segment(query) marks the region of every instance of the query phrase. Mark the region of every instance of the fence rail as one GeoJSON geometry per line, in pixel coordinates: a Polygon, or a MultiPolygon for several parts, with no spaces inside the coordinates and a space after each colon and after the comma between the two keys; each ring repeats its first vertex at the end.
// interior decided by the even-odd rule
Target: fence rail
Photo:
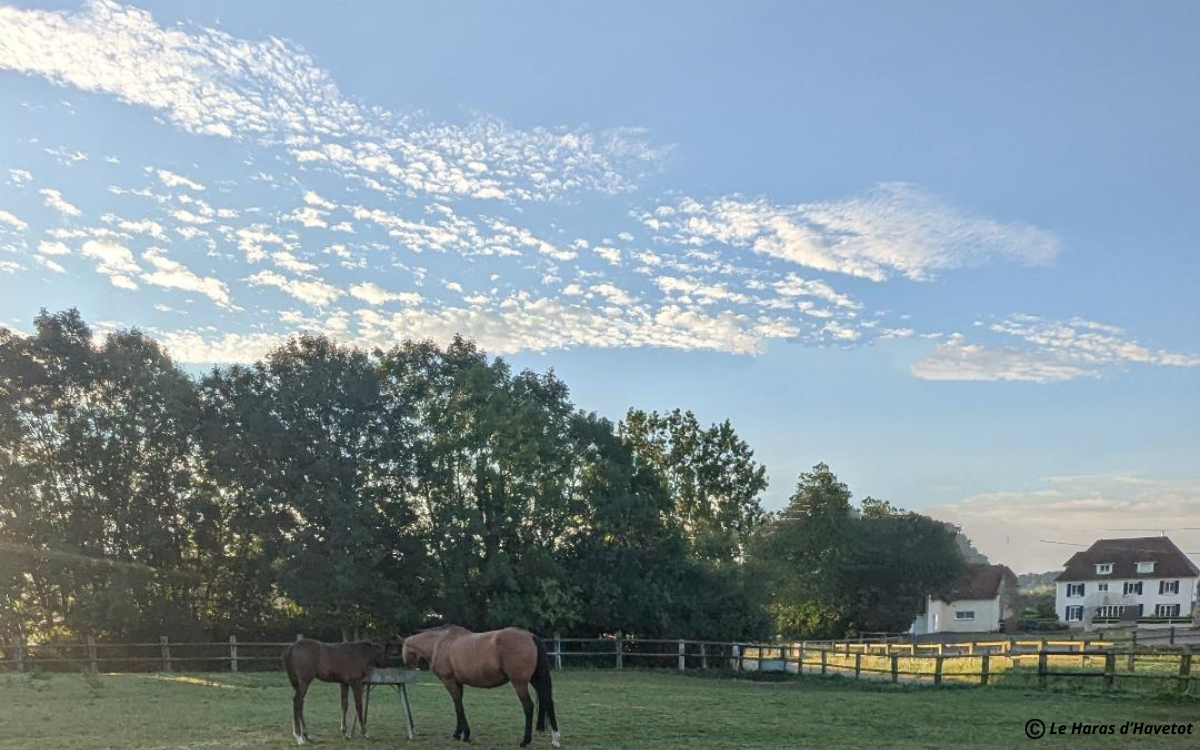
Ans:
{"type": "MultiPolygon", "coordinates": [[[[719,670],[737,673],[777,673],[831,675],[905,683],[991,685],[1002,679],[1045,687],[1049,680],[1102,680],[1103,689],[1112,690],[1120,680],[1154,680],[1174,685],[1181,695],[1200,693],[1200,674],[1194,674],[1192,646],[1138,645],[1098,638],[1070,639],[1012,637],[987,640],[935,643],[903,642],[889,636],[848,640],[763,643],[639,638],[627,635],[597,638],[568,638],[556,634],[546,642],[553,666],[613,668],[642,667],[681,670],[719,670]]],[[[227,642],[170,641],[165,635],[155,642],[129,643],[102,643],[90,638],[84,643],[44,643],[0,642],[0,670],[17,671],[159,672],[272,670],[281,668],[280,653],[290,642],[242,641],[231,635],[227,642]]]]}

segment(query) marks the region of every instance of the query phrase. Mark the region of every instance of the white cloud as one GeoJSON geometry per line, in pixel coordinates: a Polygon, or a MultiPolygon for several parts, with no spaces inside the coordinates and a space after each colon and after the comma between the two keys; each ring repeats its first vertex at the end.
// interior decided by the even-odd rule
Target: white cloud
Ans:
{"type": "Polygon", "coordinates": [[[64,199],[60,191],[48,188],[45,188],[38,191],[43,197],[46,205],[56,210],[65,216],[70,217],[76,217],[81,215],[82,213],[79,209],[64,199]]]}
{"type": "Polygon", "coordinates": [[[42,255],[35,255],[34,260],[40,265],[55,273],[65,273],[65,269],[62,265],[51,259],[42,255]]]}
{"type": "Polygon", "coordinates": [[[1200,552],[1200,536],[1195,519],[1200,516],[1200,481],[1168,480],[1129,474],[1109,474],[1105,475],[1049,477],[1036,489],[1001,491],[975,495],[953,503],[922,509],[923,513],[960,525],[978,548],[994,562],[1003,563],[1022,573],[1060,569],[1070,556],[1100,538],[1149,537],[1165,532],[1183,551],[1200,552]]]}
{"type": "Polygon", "coordinates": [[[246,41],[220,31],[185,25],[161,27],[147,11],[102,0],[93,0],[77,12],[0,7],[0,68],[42,76],[57,84],[111,94],[128,103],[160,111],[181,128],[198,134],[290,144],[297,162],[323,164],[365,182],[405,192],[485,198],[546,199],[584,188],[612,192],[630,189],[638,171],[656,167],[662,153],[647,146],[639,130],[614,130],[600,134],[516,129],[494,120],[480,120],[467,127],[426,121],[415,115],[396,115],[343,98],[329,75],[301,50],[284,40],[246,41]]]}
{"type": "Polygon", "coordinates": [[[336,287],[320,279],[293,279],[271,271],[262,271],[251,276],[246,280],[252,285],[262,285],[276,287],[287,294],[316,307],[326,307],[343,295],[342,291],[336,287]]]}
{"type": "Polygon", "coordinates": [[[302,261],[289,251],[279,251],[272,254],[272,261],[279,267],[294,273],[303,274],[318,270],[318,265],[302,261]]]}
{"type": "Polygon", "coordinates": [[[303,197],[304,201],[309,205],[322,209],[329,210],[336,208],[336,204],[322,197],[314,191],[306,191],[303,197]]]}
{"type": "Polygon", "coordinates": [[[21,169],[10,169],[8,170],[11,182],[17,185],[21,185],[26,184],[32,181],[33,177],[29,171],[21,169]]]}
{"type": "Polygon", "coordinates": [[[64,243],[56,241],[52,242],[46,241],[41,241],[38,246],[37,253],[44,255],[67,255],[71,254],[71,250],[64,243]]]}
{"type": "Polygon", "coordinates": [[[365,282],[352,286],[349,291],[352,296],[374,306],[382,305],[390,301],[399,301],[405,304],[417,304],[422,301],[421,295],[414,293],[393,293],[371,282],[365,282]]]}
{"type": "Polygon", "coordinates": [[[837,201],[781,206],[762,199],[722,198],[704,204],[685,197],[668,215],[661,210],[641,216],[643,223],[657,233],[658,240],[694,246],[715,242],[734,247],[747,247],[755,252],[818,270],[846,274],[881,281],[898,274],[913,280],[925,280],[936,272],[1006,257],[1029,264],[1046,263],[1056,255],[1061,243],[1051,232],[1018,222],[1006,223],[962,212],[907,184],[885,183],[864,196],[837,201]]]}
{"type": "Polygon", "coordinates": [[[28,228],[28,224],[11,213],[7,211],[0,209],[0,224],[8,226],[18,231],[23,231],[28,228]]]}
{"type": "Polygon", "coordinates": [[[132,253],[128,248],[108,240],[89,240],[82,245],[81,252],[83,256],[97,261],[96,272],[109,277],[111,283],[116,287],[129,290],[138,288],[132,277],[140,273],[142,269],[135,261],[132,253]]]}
{"type": "Polygon", "coordinates": [[[1042,383],[1100,376],[1108,369],[1133,364],[1187,367],[1200,367],[1200,355],[1147,348],[1124,336],[1121,329],[1093,321],[1077,318],[1066,321],[1045,321],[1034,316],[1016,315],[991,325],[988,329],[991,333],[1021,339],[1025,344],[1017,346],[1006,344],[995,346],[968,342],[964,334],[956,333],[937,345],[928,356],[913,363],[910,368],[917,377],[933,380],[1029,381],[1042,383]]]}
{"type": "Polygon", "coordinates": [[[163,249],[152,248],[141,256],[153,267],[152,271],[141,273],[139,277],[145,283],[162,287],[198,292],[208,297],[219,306],[225,308],[231,307],[228,289],[225,283],[214,277],[201,277],[178,262],[167,258],[163,249]]]}
{"type": "Polygon", "coordinates": [[[176,187],[181,186],[186,187],[194,191],[202,191],[206,190],[205,186],[187,177],[166,170],[158,169],[157,174],[161,182],[168,187],[176,187]]]}

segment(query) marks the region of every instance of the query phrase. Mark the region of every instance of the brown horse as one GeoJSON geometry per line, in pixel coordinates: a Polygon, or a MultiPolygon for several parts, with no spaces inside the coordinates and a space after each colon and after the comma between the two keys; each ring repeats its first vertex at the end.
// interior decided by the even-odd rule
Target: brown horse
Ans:
{"type": "Polygon", "coordinates": [[[554,748],[561,747],[553,700],[549,658],[544,644],[540,638],[526,630],[512,627],[478,634],[452,624],[423,631],[404,639],[402,651],[405,666],[413,670],[422,658],[427,661],[433,674],[439,678],[453,698],[458,723],[452,738],[470,742],[470,730],[463,707],[463,686],[494,688],[511,681],[524,710],[525,724],[521,747],[527,746],[532,739],[533,706],[528,687],[533,686],[538,698],[538,731],[544,731],[547,718],[552,730],[551,743],[554,748]]]}
{"type": "Polygon", "coordinates": [[[347,730],[348,691],[353,690],[357,720],[362,736],[367,737],[362,701],[363,681],[371,667],[386,667],[389,658],[396,653],[397,645],[393,642],[382,644],[367,641],[331,644],[309,639],[301,639],[287,647],[283,654],[283,664],[294,690],[293,707],[293,731],[297,743],[302,745],[310,739],[303,713],[305,697],[311,682],[315,680],[340,683],[342,712],[341,731],[345,738],[353,737],[354,724],[347,730]]]}

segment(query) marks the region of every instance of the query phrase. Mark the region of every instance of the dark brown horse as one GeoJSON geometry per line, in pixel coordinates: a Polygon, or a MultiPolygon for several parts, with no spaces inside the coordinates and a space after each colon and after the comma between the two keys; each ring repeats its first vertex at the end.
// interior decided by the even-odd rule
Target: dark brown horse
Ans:
{"type": "Polygon", "coordinates": [[[297,743],[302,745],[310,739],[303,713],[305,697],[311,682],[315,680],[340,683],[342,712],[341,729],[343,736],[348,738],[353,735],[354,723],[347,729],[348,691],[353,690],[357,720],[362,736],[367,737],[362,703],[363,681],[372,667],[386,667],[388,659],[397,652],[397,644],[390,642],[384,644],[365,641],[331,644],[309,639],[301,639],[287,647],[283,654],[283,664],[294,690],[293,707],[293,731],[297,743]]]}
{"type": "Polygon", "coordinates": [[[402,653],[406,667],[415,669],[422,658],[427,661],[433,674],[440,679],[452,697],[458,722],[452,738],[470,742],[470,730],[463,707],[463,686],[494,688],[511,681],[524,710],[525,723],[522,747],[528,746],[532,738],[533,706],[528,687],[533,686],[538,698],[538,731],[544,731],[548,718],[552,732],[551,743],[554,748],[560,747],[561,736],[558,730],[553,699],[549,658],[544,644],[540,638],[521,628],[508,628],[476,634],[459,626],[449,625],[423,631],[404,639],[402,653]]]}

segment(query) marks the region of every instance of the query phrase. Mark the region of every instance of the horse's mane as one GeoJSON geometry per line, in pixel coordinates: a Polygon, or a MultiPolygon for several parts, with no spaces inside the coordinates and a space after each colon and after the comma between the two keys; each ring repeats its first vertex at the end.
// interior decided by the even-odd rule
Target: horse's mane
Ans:
{"type": "Polygon", "coordinates": [[[450,628],[457,627],[454,623],[445,623],[440,625],[420,629],[415,632],[419,633],[430,632],[446,630],[450,628]]]}

